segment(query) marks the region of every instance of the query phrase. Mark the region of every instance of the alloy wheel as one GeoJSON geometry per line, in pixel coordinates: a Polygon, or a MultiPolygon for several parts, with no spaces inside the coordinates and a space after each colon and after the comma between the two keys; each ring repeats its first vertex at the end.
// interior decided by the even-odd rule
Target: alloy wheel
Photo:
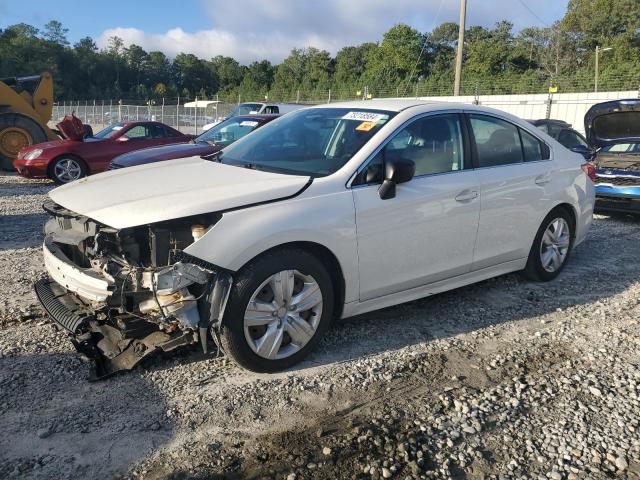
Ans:
{"type": "Polygon", "coordinates": [[[559,217],[552,220],[548,225],[542,237],[540,252],[540,258],[542,266],[546,271],[552,273],[561,268],[568,254],[571,238],[571,234],[569,226],[567,222],[564,218],[559,217]]]}
{"type": "Polygon", "coordinates": [[[301,350],[314,336],[318,328],[322,316],[323,298],[319,284],[312,276],[303,274],[296,270],[284,270],[272,275],[259,286],[249,300],[244,317],[244,334],[250,348],[260,357],[272,360],[286,358],[301,350]]]}
{"type": "Polygon", "coordinates": [[[82,174],[82,169],[78,161],[74,159],[62,159],[57,162],[54,166],[54,174],[57,179],[62,183],[67,183],[76,180],[80,178],[82,174]]]}

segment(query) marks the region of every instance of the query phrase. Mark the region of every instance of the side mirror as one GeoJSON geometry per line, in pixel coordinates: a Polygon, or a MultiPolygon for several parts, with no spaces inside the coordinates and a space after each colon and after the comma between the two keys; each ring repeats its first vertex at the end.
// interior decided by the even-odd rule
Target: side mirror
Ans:
{"type": "Polygon", "coordinates": [[[412,179],[415,173],[415,164],[412,160],[399,159],[397,160],[385,161],[385,178],[379,189],[379,197],[384,200],[394,198],[396,193],[396,185],[407,182],[412,179]]]}
{"type": "Polygon", "coordinates": [[[588,160],[592,158],[595,152],[594,150],[587,146],[583,145],[574,145],[569,149],[573,152],[581,154],[584,158],[588,160]]]}
{"type": "Polygon", "coordinates": [[[118,137],[116,140],[118,142],[126,142],[130,140],[129,138],[123,135],[123,136],[118,137]]]}

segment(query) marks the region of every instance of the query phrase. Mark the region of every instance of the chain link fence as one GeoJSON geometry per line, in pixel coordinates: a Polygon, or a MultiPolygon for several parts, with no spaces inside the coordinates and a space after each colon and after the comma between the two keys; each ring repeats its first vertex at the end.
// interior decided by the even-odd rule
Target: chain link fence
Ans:
{"type": "Polygon", "coordinates": [[[226,116],[235,108],[237,104],[227,103],[219,103],[206,108],[185,107],[184,104],[151,104],[142,101],[92,100],[84,101],[65,101],[54,104],[52,117],[55,123],[66,115],[72,112],[85,123],[91,125],[95,131],[100,128],[117,122],[138,121],[157,121],[173,127],[185,133],[196,133],[201,132],[204,125],[226,116]]]}
{"type": "MultiPolygon", "coordinates": [[[[221,96],[222,101],[213,103],[206,108],[185,107],[186,100],[182,98],[155,100],[79,100],[58,102],[54,107],[53,118],[57,120],[72,112],[96,130],[111,123],[128,121],[151,120],[159,121],[187,133],[200,133],[204,125],[225,117],[242,101],[264,101],[284,103],[317,104],[356,99],[418,97],[449,97],[452,93],[452,78],[427,78],[416,82],[401,82],[396,87],[369,85],[343,85],[332,88],[273,90],[255,95],[231,94],[221,96]]],[[[567,76],[554,76],[539,72],[532,73],[514,78],[500,76],[479,80],[468,78],[462,81],[460,101],[481,104],[491,104],[487,96],[513,96],[514,101],[520,102],[527,101],[524,95],[548,94],[550,86],[560,94],[577,93],[586,94],[594,91],[594,76],[583,73],[567,76]]],[[[609,74],[605,71],[599,76],[600,91],[633,93],[633,97],[640,98],[640,73],[618,74],[609,74]]]]}

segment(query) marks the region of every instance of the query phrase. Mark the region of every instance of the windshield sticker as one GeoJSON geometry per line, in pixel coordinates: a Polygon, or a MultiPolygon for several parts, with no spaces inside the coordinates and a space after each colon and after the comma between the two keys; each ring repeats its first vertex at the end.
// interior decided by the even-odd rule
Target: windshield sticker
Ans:
{"type": "Polygon", "coordinates": [[[114,131],[118,131],[122,129],[124,127],[120,126],[116,126],[112,127],[113,132],[114,131]]]}
{"type": "Polygon", "coordinates": [[[376,127],[377,124],[374,122],[365,121],[367,122],[363,122],[356,127],[355,130],[358,131],[362,131],[367,132],[376,127]]]}
{"type": "Polygon", "coordinates": [[[388,119],[390,115],[368,112],[364,112],[352,111],[342,117],[342,119],[347,120],[351,120],[364,122],[368,122],[379,123],[388,119]]]}
{"type": "Polygon", "coordinates": [[[254,127],[258,125],[258,122],[256,121],[242,121],[240,124],[240,126],[250,127],[254,127]]]}

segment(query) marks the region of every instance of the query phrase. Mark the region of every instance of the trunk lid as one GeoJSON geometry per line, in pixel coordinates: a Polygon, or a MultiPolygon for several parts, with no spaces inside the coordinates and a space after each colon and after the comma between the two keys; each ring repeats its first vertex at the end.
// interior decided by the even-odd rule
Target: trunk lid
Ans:
{"type": "Polygon", "coordinates": [[[56,126],[63,137],[63,138],[74,141],[82,141],[85,135],[85,128],[80,119],[78,119],[72,112],[72,114],[64,116],[63,120],[59,122],[56,126]]]}
{"type": "Polygon", "coordinates": [[[618,100],[600,103],[592,106],[587,112],[585,116],[585,130],[587,139],[590,145],[597,147],[603,147],[609,145],[624,143],[640,143],[640,99],[628,99],[626,100],[618,100]]]}

